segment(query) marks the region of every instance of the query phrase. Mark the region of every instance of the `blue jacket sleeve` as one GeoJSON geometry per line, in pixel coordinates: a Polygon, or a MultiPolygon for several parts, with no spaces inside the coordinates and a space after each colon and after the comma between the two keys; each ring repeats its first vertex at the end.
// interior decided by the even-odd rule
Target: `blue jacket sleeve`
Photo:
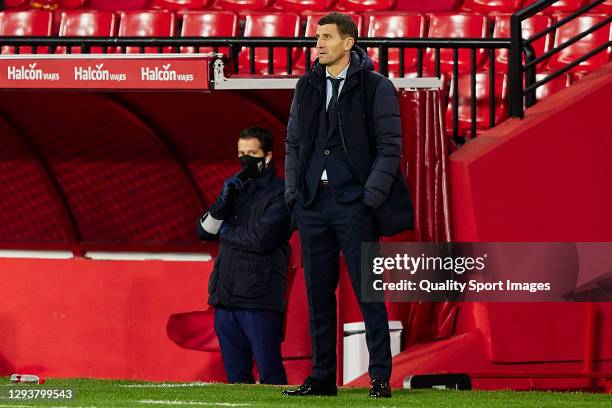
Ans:
{"type": "Polygon", "coordinates": [[[233,248],[248,252],[254,252],[260,254],[265,254],[270,252],[279,247],[284,241],[288,240],[290,233],[290,214],[284,200],[282,191],[280,191],[272,197],[267,206],[262,217],[249,225],[233,226],[229,224],[224,224],[220,231],[220,242],[233,248]]]}
{"type": "Polygon", "coordinates": [[[370,173],[365,183],[363,202],[367,205],[375,209],[384,203],[387,197],[401,161],[402,149],[402,141],[401,124],[399,104],[395,87],[391,81],[386,78],[381,78],[378,83],[375,92],[371,115],[374,126],[376,154],[370,173]]]}
{"type": "Polygon", "coordinates": [[[296,87],[290,110],[290,114],[287,127],[287,136],[285,142],[285,199],[287,203],[289,203],[294,200],[297,192],[297,173],[299,150],[298,123],[299,106],[298,95],[298,88],[300,87],[301,79],[296,87]]]}

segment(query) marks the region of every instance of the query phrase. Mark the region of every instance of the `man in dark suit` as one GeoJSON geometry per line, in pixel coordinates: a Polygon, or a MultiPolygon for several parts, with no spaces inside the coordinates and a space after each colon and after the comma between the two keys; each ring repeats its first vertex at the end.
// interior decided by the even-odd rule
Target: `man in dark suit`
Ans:
{"type": "Polygon", "coordinates": [[[369,371],[372,386],[370,392],[371,397],[390,397],[391,354],[387,311],[381,295],[376,302],[365,302],[362,298],[363,291],[370,290],[361,278],[361,242],[378,242],[379,232],[406,229],[408,225],[389,225],[395,217],[387,217],[386,223],[376,216],[389,209],[390,204],[407,199],[406,220],[411,209],[404,181],[399,170],[402,147],[400,114],[395,87],[387,78],[373,71],[373,63],[364,51],[354,45],[357,38],[357,28],[350,16],[332,12],[319,20],[316,34],[319,57],[312,70],[299,79],[291,107],[286,144],[285,173],[285,199],[297,219],[301,239],[308,297],[313,366],[311,374],[298,389],[284,391],[284,395],[336,395],[336,304],[335,293],[339,277],[339,251],[343,252],[354,291],[358,297],[366,328],[366,339],[370,356],[369,371]],[[405,197],[394,197],[393,191],[406,192],[405,197]]]}

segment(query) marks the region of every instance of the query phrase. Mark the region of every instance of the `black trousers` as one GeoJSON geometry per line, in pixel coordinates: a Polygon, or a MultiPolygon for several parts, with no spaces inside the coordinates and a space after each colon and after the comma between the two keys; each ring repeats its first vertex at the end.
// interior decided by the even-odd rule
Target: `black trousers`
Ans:
{"type": "Polygon", "coordinates": [[[337,321],[335,292],[339,282],[339,254],[341,249],[344,256],[353,289],[357,297],[365,324],[366,338],[369,354],[369,374],[372,379],[389,380],[391,372],[391,357],[387,310],[384,301],[374,302],[363,302],[361,298],[362,290],[361,259],[361,242],[378,242],[378,236],[371,210],[359,201],[352,203],[343,203],[336,200],[331,190],[327,188],[320,188],[312,205],[307,208],[298,203],[295,207],[301,241],[309,307],[309,316],[312,345],[312,376],[321,380],[335,380],[336,372],[336,357],[337,321]]]}

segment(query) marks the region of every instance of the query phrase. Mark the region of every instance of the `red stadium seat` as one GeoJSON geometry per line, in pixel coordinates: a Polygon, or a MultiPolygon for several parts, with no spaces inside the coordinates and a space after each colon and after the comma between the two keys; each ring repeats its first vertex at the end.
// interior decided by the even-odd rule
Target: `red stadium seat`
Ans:
{"type": "Polygon", "coordinates": [[[87,1],[88,0],[60,0],[59,3],[59,8],[62,9],[73,9],[80,8],[86,5],[87,1]]]}
{"type": "MultiPolygon", "coordinates": [[[[571,83],[571,76],[568,74],[564,74],[557,77],[543,85],[539,86],[536,90],[536,100],[539,101],[555,93],[568,87],[571,83]]],[[[542,80],[548,76],[551,72],[543,72],[536,75],[536,81],[542,80]]]]}
{"type": "MultiPolygon", "coordinates": [[[[59,36],[64,37],[77,36],[106,37],[110,37],[115,35],[117,23],[117,19],[114,13],[107,11],[98,11],[93,10],[89,11],[65,11],[61,13],[59,36]]],[[[67,52],[66,47],[59,47],[55,50],[57,54],[63,54],[67,52]]],[[[102,47],[92,47],[91,53],[103,53],[102,47]]],[[[72,47],[71,53],[81,53],[81,47],[72,47]]],[[[107,52],[113,52],[114,48],[109,47],[107,52]]]]}
{"type": "Polygon", "coordinates": [[[11,8],[29,8],[29,1],[27,0],[5,0],[4,3],[4,7],[8,9],[11,8]]]}
{"type": "Polygon", "coordinates": [[[612,14],[612,0],[606,0],[605,2],[598,6],[593,9],[592,10],[592,11],[597,13],[612,14]]]}
{"type": "MultiPolygon", "coordinates": [[[[522,37],[526,40],[536,33],[540,32],[549,27],[551,23],[551,19],[545,15],[537,14],[522,22],[522,37]]],[[[511,34],[510,23],[511,14],[495,15],[493,35],[494,38],[509,38],[511,34]]],[[[554,34],[550,33],[534,42],[533,45],[536,56],[540,56],[551,49],[554,34]]],[[[505,49],[496,50],[496,69],[506,70],[508,62],[508,51],[505,49]]],[[[544,61],[541,65],[547,65],[544,61]]]]}
{"type": "Polygon", "coordinates": [[[376,11],[387,10],[392,9],[395,3],[395,0],[339,0],[336,6],[339,10],[343,10],[356,12],[369,11],[376,11]]]}
{"type": "MultiPolygon", "coordinates": [[[[40,10],[30,10],[28,11],[10,11],[0,13],[0,36],[51,36],[53,27],[53,19],[52,12],[40,10]]],[[[18,53],[25,54],[29,54],[33,52],[33,47],[27,46],[21,46],[18,53]]],[[[2,46],[1,54],[12,54],[15,52],[14,47],[2,46]]],[[[49,52],[46,47],[38,47],[35,52],[44,54],[49,52]]]]}
{"type": "Polygon", "coordinates": [[[32,0],[29,4],[31,8],[36,9],[52,10],[63,9],[73,9],[83,7],[88,0],[32,0]]]}
{"type": "MultiPolygon", "coordinates": [[[[244,32],[244,37],[300,37],[300,15],[289,13],[276,13],[254,12],[245,14],[246,18],[244,32]]],[[[273,61],[274,73],[278,74],[287,72],[287,57],[285,48],[273,48],[273,61]]],[[[267,48],[255,48],[255,73],[268,74],[268,52],[267,48]]],[[[250,73],[250,50],[244,46],[239,55],[239,71],[242,73],[250,73]]],[[[295,61],[299,54],[298,50],[293,50],[293,60],[295,61]]]]}
{"type": "MultiPolygon", "coordinates": [[[[426,30],[426,21],[424,16],[419,14],[393,12],[382,14],[378,13],[367,16],[368,20],[368,37],[382,37],[391,38],[395,37],[412,38],[419,38],[424,37],[426,30]]],[[[388,69],[390,78],[399,76],[400,53],[398,49],[389,49],[388,54],[388,69]]],[[[417,65],[417,53],[416,49],[406,49],[404,52],[404,74],[417,65]]],[[[375,64],[375,69],[378,70],[379,52],[378,48],[373,48],[368,51],[375,64]]]]}
{"type": "MultiPolygon", "coordinates": [[[[476,38],[487,38],[487,17],[476,13],[471,14],[463,13],[440,13],[438,14],[432,14],[430,18],[428,37],[476,38]]],[[[453,69],[453,49],[440,49],[440,66],[441,72],[451,73],[453,69]]],[[[471,56],[470,50],[466,49],[459,50],[458,67],[460,73],[465,73],[470,72],[471,56]]],[[[424,59],[427,63],[427,67],[429,71],[434,72],[436,55],[434,49],[427,48],[424,59]]],[[[486,55],[484,49],[478,49],[476,53],[476,58],[477,66],[481,65],[486,55]]]]}
{"type": "MultiPolygon", "coordinates": [[[[234,12],[210,11],[200,12],[192,11],[183,13],[183,22],[181,32],[181,37],[233,37],[238,35],[238,17],[234,12]]],[[[191,53],[195,52],[194,47],[181,47],[181,52],[191,53]]],[[[213,51],[212,47],[201,47],[197,52],[204,53],[213,51]]],[[[229,52],[225,47],[218,50],[228,56],[229,52]]]]}
{"type": "MultiPolygon", "coordinates": [[[[561,68],[572,62],[596,48],[604,44],[612,38],[610,22],[594,32],[565,48],[552,56],[549,61],[548,66],[549,70],[556,70],[561,68]]],[[[582,15],[558,28],[555,37],[555,48],[559,45],[607,18],[609,16],[602,14],[595,15],[582,15]]],[[[592,71],[608,61],[611,49],[607,48],[604,51],[600,52],[572,69],[573,72],[588,72],[592,71]]],[[[565,15],[559,15],[555,17],[556,21],[562,19],[565,15]]]]}
{"type": "Polygon", "coordinates": [[[274,4],[274,8],[277,9],[294,12],[311,11],[320,11],[327,10],[331,8],[335,2],[335,0],[277,0],[274,4]]]}
{"type": "MultiPolygon", "coordinates": [[[[329,13],[325,12],[308,12],[301,15],[306,19],[305,37],[315,37],[319,19],[329,13]]],[[[305,68],[305,63],[304,59],[306,54],[306,50],[304,47],[298,61],[294,65],[294,73],[303,73],[305,68]]],[[[363,16],[359,14],[346,13],[350,15],[357,26],[359,37],[363,30],[363,16]]],[[[313,61],[318,57],[316,48],[312,48],[310,52],[310,60],[313,61]]]]}
{"type": "Polygon", "coordinates": [[[175,11],[184,10],[199,10],[203,9],[211,4],[213,0],[153,0],[149,5],[155,9],[158,9],[175,11]]]}
{"type": "Polygon", "coordinates": [[[226,10],[238,12],[247,11],[251,11],[260,10],[264,9],[268,7],[272,4],[273,0],[216,0],[213,5],[214,8],[220,10],[226,10]]]}
{"type": "Polygon", "coordinates": [[[465,0],[461,8],[463,11],[476,12],[486,14],[493,12],[511,13],[520,9],[524,0],[465,0]]]}
{"type": "MultiPolygon", "coordinates": [[[[590,0],[559,0],[554,3],[546,8],[541,12],[548,14],[555,12],[569,12],[577,10],[577,9],[590,2],[590,0]]],[[[526,0],[523,6],[530,5],[534,3],[539,0],[526,0]]]]}
{"type": "MultiPolygon", "coordinates": [[[[309,12],[301,14],[306,20],[306,24],[305,37],[315,37],[316,33],[318,22],[320,18],[328,14],[327,12],[309,12]]],[[[359,14],[347,13],[352,17],[357,26],[358,31],[358,35],[361,36],[363,29],[363,16],[359,14]]]]}
{"type": "Polygon", "coordinates": [[[100,10],[118,11],[119,10],[123,11],[130,10],[142,10],[146,9],[149,0],[89,0],[89,6],[91,9],[100,10]]]}
{"type": "MultiPolygon", "coordinates": [[[[121,19],[119,27],[119,37],[169,37],[174,36],[175,26],[175,17],[173,13],[168,11],[154,10],[148,11],[129,11],[121,12],[121,19]]],[[[131,47],[126,47],[126,53],[140,53],[139,47],[131,47]]],[[[146,47],[144,52],[151,53],[155,53],[159,52],[157,47],[146,47]]],[[[171,47],[165,47],[163,52],[171,52],[171,47]]],[[[117,52],[121,52],[119,46],[117,52]]]]}
{"type": "MultiPolygon", "coordinates": [[[[471,74],[460,74],[458,86],[458,122],[459,136],[469,135],[471,127],[471,74]]],[[[488,129],[490,124],[489,114],[490,110],[489,103],[490,92],[489,85],[489,73],[478,73],[476,76],[476,129],[488,129]]],[[[506,86],[506,75],[499,73],[495,75],[495,124],[497,124],[507,116],[507,110],[505,104],[505,97],[507,93],[506,86]]],[[[452,135],[453,123],[453,113],[454,111],[453,102],[455,98],[453,83],[454,79],[451,79],[448,108],[446,118],[446,125],[448,133],[452,135]]]]}

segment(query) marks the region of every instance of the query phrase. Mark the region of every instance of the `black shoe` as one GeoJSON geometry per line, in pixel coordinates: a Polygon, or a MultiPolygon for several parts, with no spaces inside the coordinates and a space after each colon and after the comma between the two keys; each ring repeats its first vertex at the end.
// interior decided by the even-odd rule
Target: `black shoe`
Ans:
{"type": "Polygon", "coordinates": [[[302,385],[295,389],[289,389],[283,391],[283,395],[292,396],[337,396],[337,387],[334,381],[322,381],[312,377],[307,377],[302,385]]]}
{"type": "Polygon", "coordinates": [[[372,386],[369,393],[369,397],[378,398],[390,398],[392,394],[390,386],[388,381],[382,380],[372,380],[371,383],[372,386]]]}

